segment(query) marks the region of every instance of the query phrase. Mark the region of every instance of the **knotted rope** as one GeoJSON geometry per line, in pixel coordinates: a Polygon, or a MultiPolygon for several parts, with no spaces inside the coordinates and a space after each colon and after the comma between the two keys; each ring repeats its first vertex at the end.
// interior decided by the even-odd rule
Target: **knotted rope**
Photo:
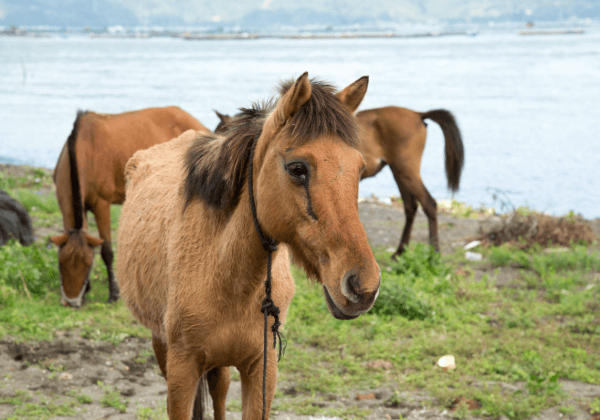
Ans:
{"type": "Polygon", "coordinates": [[[277,342],[279,339],[279,348],[277,362],[281,359],[285,349],[285,341],[280,331],[278,330],[281,325],[279,318],[280,310],[275,304],[271,297],[272,287],[272,278],[271,274],[272,264],[272,255],[277,249],[279,242],[269,236],[264,235],[258,221],[255,201],[254,197],[253,178],[253,161],[258,135],[254,140],[252,146],[249,159],[248,172],[248,185],[251,211],[254,225],[263,248],[268,252],[267,261],[267,278],[265,282],[265,297],[262,302],[261,307],[261,311],[264,315],[264,354],[263,377],[263,406],[262,419],[265,420],[266,410],[266,381],[267,359],[267,341],[268,315],[274,316],[274,322],[271,328],[273,335],[273,347],[277,348],[277,342]],[[282,339],[284,343],[282,347],[282,339]]]}

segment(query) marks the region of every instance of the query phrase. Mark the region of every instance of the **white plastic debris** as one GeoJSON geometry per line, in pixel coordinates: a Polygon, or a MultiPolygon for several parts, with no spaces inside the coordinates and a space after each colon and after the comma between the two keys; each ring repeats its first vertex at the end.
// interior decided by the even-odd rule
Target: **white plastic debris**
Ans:
{"type": "Polygon", "coordinates": [[[456,368],[455,359],[453,355],[444,355],[438,360],[437,365],[439,366],[445,371],[451,370],[456,368]]]}
{"type": "Polygon", "coordinates": [[[471,261],[481,261],[483,258],[482,254],[468,251],[465,254],[465,258],[471,261]]]}
{"type": "Polygon", "coordinates": [[[464,246],[464,250],[469,250],[476,247],[477,246],[481,244],[481,241],[477,240],[476,240],[469,243],[464,246]]]}

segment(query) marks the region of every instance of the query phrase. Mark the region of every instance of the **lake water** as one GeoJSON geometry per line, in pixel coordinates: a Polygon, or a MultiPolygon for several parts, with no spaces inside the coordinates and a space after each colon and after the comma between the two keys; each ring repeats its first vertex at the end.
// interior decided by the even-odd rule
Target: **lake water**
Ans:
{"type": "MultiPolygon", "coordinates": [[[[454,113],[462,131],[467,155],[460,190],[454,198],[475,205],[495,206],[491,190],[502,190],[514,206],[526,205],[558,216],[572,210],[589,218],[600,217],[600,32],[592,30],[582,35],[520,36],[515,33],[483,33],[474,37],[459,36],[401,39],[291,40],[275,39],[219,41],[191,41],[167,38],[133,39],[91,39],[83,36],[55,37],[44,39],[0,37],[0,161],[53,167],[72,126],[77,108],[112,114],[152,106],[179,105],[212,129],[219,122],[212,109],[228,114],[273,94],[278,81],[307,71],[342,88],[363,75],[370,75],[369,90],[360,109],[397,105],[421,111],[444,107],[454,113]]],[[[436,200],[450,198],[444,173],[443,136],[438,126],[431,121],[422,166],[422,178],[436,200]]],[[[383,196],[400,195],[387,167],[377,177],[361,182],[360,196],[383,196]]]]}

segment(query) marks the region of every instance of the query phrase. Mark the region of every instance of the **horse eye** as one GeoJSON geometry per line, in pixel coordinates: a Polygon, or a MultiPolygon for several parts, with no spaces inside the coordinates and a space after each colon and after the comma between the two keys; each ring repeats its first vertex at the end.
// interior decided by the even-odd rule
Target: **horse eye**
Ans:
{"type": "Polygon", "coordinates": [[[294,182],[298,183],[302,183],[306,182],[308,172],[308,168],[305,164],[301,162],[296,162],[298,163],[293,163],[287,166],[286,168],[291,177],[294,182]]]}

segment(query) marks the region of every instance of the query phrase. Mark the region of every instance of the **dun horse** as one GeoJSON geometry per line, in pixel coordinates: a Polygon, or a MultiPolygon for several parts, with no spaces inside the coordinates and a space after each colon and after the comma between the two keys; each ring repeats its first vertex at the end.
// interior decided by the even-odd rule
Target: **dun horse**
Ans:
{"type": "MultiPolygon", "coordinates": [[[[445,160],[448,188],[454,191],[458,191],[461,172],[464,162],[464,152],[461,134],[453,116],[449,111],[441,109],[420,113],[405,108],[393,107],[387,107],[362,111],[356,114],[361,133],[361,148],[364,153],[367,165],[361,179],[374,176],[388,164],[390,167],[401,194],[405,209],[406,221],[400,243],[392,258],[400,256],[408,244],[419,201],[429,221],[429,242],[439,252],[439,244],[437,220],[437,204],[425,187],[420,177],[420,166],[427,135],[425,119],[430,119],[438,123],[442,129],[445,139],[445,160]]],[[[215,112],[221,120],[215,130],[217,133],[226,131],[232,117],[215,112]]]]}
{"type": "MultiPolygon", "coordinates": [[[[309,79],[306,73],[294,81],[283,84],[277,103],[244,110],[234,118],[226,135],[185,133],[175,140],[136,153],[126,166],[127,194],[120,221],[117,267],[123,298],[135,317],[152,330],[154,351],[168,388],[168,411],[170,419],[202,418],[202,398],[197,397],[199,380],[206,371],[216,420],[225,418],[225,398],[230,383],[228,366],[235,366],[242,376],[242,419],[260,419],[262,410],[263,348],[264,321],[260,303],[266,295],[265,285],[269,255],[259,237],[260,231],[280,244],[272,255],[272,299],[280,309],[281,323],[285,318],[295,288],[289,265],[291,254],[311,278],[322,284],[324,296],[330,312],[337,319],[353,319],[368,311],[375,301],[380,283],[380,272],[359,219],[357,205],[358,183],[366,162],[358,148],[358,131],[352,113],[366,92],[368,79],[363,77],[336,95],[330,85],[309,79]],[[253,218],[252,202],[257,212],[253,218]]],[[[277,370],[275,349],[269,344],[266,372],[266,413],[267,419],[275,389],[277,370]]]]}
{"type": "Polygon", "coordinates": [[[101,256],[107,268],[109,288],[109,302],[118,300],[119,292],[112,270],[113,255],[111,240],[110,205],[123,203],[125,193],[124,167],[127,161],[136,151],[167,141],[190,129],[207,130],[199,121],[178,107],[146,109],[114,115],[78,111],[73,129],[58,159],[53,178],[56,185],[58,202],[62,213],[65,233],[50,238],[59,248],[59,265],[61,277],[61,304],[73,307],[81,307],[86,292],[90,289],[89,278],[95,247],[101,246],[101,256]],[[97,223],[100,239],[88,233],[87,210],[94,214],[97,223]]]}

